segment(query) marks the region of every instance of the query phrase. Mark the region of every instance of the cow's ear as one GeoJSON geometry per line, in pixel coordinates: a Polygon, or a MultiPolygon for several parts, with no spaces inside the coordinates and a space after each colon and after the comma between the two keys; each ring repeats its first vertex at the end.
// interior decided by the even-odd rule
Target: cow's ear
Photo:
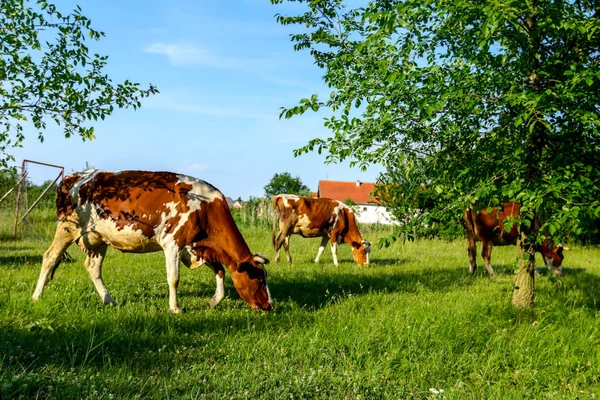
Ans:
{"type": "Polygon", "coordinates": [[[256,265],[250,262],[246,261],[239,264],[238,263],[237,270],[238,273],[247,274],[249,279],[260,280],[264,280],[266,277],[266,269],[261,266],[263,265],[256,265]]]}
{"type": "Polygon", "coordinates": [[[353,240],[351,244],[354,249],[357,249],[361,247],[361,243],[354,241],[353,240]]]}
{"type": "Polygon", "coordinates": [[[562,255],[564,248],[563,246],[559,244],[559,245],[556,250],[556,252],[558,255],[562,255]]]}

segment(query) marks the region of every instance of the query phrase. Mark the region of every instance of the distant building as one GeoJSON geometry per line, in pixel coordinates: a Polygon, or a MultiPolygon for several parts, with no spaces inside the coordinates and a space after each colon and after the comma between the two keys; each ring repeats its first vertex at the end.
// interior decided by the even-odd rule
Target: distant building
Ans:
{"type": "Polygon", "coordinates": [[[349,199],[356,204],[356,216],[359,223],[367,223],[393,224],[397,223],[394,218],[385,207],[377,203],[372,194],[376,184],[358,181],[354,182],[334,181],[320,180],[318,190],[317,197],[326,197],[344,202],[349,199]]]}
{"type": "Polygon", "coordinates": [[[232,206],[234,208],[242,208],[244,206],[244,202],[241,200],[235,200],[232,206]]]}
{"type": "Polygon", "coordinates": [[[228,196],[224,197],[226,198],[227,205],[231,208],[234,206],[234,202],[232,198],[228,196]]]}

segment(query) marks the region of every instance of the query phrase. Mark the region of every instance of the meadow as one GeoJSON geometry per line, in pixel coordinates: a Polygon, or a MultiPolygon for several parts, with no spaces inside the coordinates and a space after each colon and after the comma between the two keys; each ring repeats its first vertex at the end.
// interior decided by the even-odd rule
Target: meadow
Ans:
{"type": "MultiPolygon", "coordinates": [[[[469,276],[466,241],[419,240],[372,251],[370,267],[354,265],[348,245],[340,246],[340,267],[333,267],[330,251],[325,252],[319,265],[312,263],[320,240],[291,237],[293,264],[268,265],[270,289],[276,304],[271,313],[254,313],[239,297],[228,276],[226,283],[226,299],[212,311],[207,305],[215,289],[214,276],[208,268],[183,269],[178,294],[185,314],[175,316],[168,311],[168,294],[163,256],[159,253],[136,255],[109,250],[104,266],[104,281],[119,306],[102,306],[83,266],[83,256],[75,245],[68,250],[75,262],[62,264],[38,304],[30,300],[39,272],[42,255],[51,241],[52,223],[40,233],[0,241],[0,398],[150,399],[243,398],[277,399],[308,398],[361,399],[450,399],[597,398],[600,394],[600,248],[572,246],[565,259],[566,274],[558,279],[543,268],[538,278],[535,311],[518,315],[510,308],[515,247],[495,248],[491,258],[498,276],[488,277],[480,257],[476,276],[469,276]]],[[[247,227],[241,230],[252,250],[273,259],[270,232],[266,227],[247,227]]],[[[372,241],[389,232],[370,229],[363,236],[372,241]]]]}

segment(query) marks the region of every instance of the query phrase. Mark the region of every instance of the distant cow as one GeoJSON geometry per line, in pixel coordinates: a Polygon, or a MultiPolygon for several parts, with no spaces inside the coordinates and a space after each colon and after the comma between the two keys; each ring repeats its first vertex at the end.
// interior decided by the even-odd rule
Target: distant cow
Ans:
{"type": "Polygon", "coordinates": [[[315,262],[319,261],[328,240],[330,241],[334,265],[338,266],[337,253],[337,245],[344,243],[351,244],[353,257],[358,265],[369,265],[370,243],[362,238],[357,227],[354,214],[351,209],[340,201],[324,198],[300,197],[295,195],[281,194],[273,197],[274,207],[279,217],[279,235],[275,235],[277,219],[273,223],[273,244],[276,252],[275,261],[279,263],[280,249],[283,244],[288,263],[293,263],[289,249],[289,239],[292,234],[298,234],[304,237],[323,237],[320,246],[315,262]]]}
{"type": "Polygon", "coordinates": [[[44,255],[41,271],[32,299],[38,300],[45,286],[52,278],[61,256],[72,243],[76,242],[87,254],[85,266],[104,304],[116,304],[102,281],[102,264],[108,245],[124,252],[141,253],[164,251],[166,263],[170,311],[181,312],[176,295],[179,278],[180,259],[191,270],[205,263],[216,273],[216,292],[210,302],[212,308],[224,298],[224,264],[231,275],[234,285],[242,299],[255,310],[271,310],[272,301],[267,284],[265,266],[269,262],[264,256],[251,253],[232,217],[223,194],[213,186],[199,179],[167,172],[124,171],[120,172],[87,171],[66,176],[57,189],[57,210],[58,224],[53,242],[44,255]]]}
{"type": "MultiPolygon", "coordinates": [[[[509,216],[514,219],[519,218],[520,208],[520,204],[512,202],[506,202],[501,210],[497,207],[493,208],[488,212],[487,208],[477,213],[473,210],[465,209],[464,215],[468,241],[468,251],[470,266],[470,273],[473,274],[476,269],[476,242],[481,241],[483,246],[482,251],[482,256],[489,274],[495,275],[490,260],[493,245],[500,246],[516,244],[518,233],[517,224],[513,225],[509,232],[506,232],[504,222],[509,216]]],[[[549,245],[548,240],[544,240],[540,245],[537,245],[535,250],[541,253],[545,263],[548,268],[553,270],[557,275],[562,275],[563,247],[559,246],[551,248],[549,245]]],[[[539,225],[537,221],[534,224],[539,225]]]]}

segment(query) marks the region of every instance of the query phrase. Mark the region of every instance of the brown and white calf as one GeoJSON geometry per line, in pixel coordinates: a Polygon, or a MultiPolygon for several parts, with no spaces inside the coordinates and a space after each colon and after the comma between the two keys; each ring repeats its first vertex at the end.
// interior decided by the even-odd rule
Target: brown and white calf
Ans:
{"type": "MultiPolygon", "coordinates": [[[[518,232],[517,226],[515,223],[508,232],[505,229],[505,221],[507,218],[518,219],[520,212],[520,204],[512,202],[508,202],[504,204],[502,209],[496,207],[491,209],[489,213],[486,208],[478,212],[466,208],[464,212],[465,225],[467,233],[468,242],[469,268],[471,275],[476,271],[476,241],[482,241],[482,256],[489,274],[494,276],[494,272],[491,263],[491,254],[493,245],[500,246],[517,244],[518,232]]],[[[562,266],[562,262],[564,258],[562,246],[550,247],[548,239],[544,241],[534,249],[541,253],[546,266],[557,274],[562,275],[563,271],[562,266]]],[[[539,221],[533,223],[539,227],[539,221]]]]}
{"type": "Polygon", "coordinates": [[[318,262],[328,241],[330,242],[334,265],[338,265],[337,250],[338,244],[347,243],[351,245],[353,258],[358,265],[369,265],[370,243],[362,238],[356,224],[355,216],[351,209],[340,201],[324,198],[301,197],[295,195],[281,194],[273,197],[274,207],[278,215],[279,227],[279,235],[275,235],[277,219],[273,224],[273,243],[276,253],[275,262],[279,262],[280,250],[283,245],[288,263],[293,263],[289,249],[289,242],[291,234],[297,234],[303,237],[323,237],[320,246],[315,262],[318,262]]]}
{"type": "Polygon", "coordinates": [[[264,266],[269,261],[259,254],[252,254],[235,223],[222,193],[213,186],[199,179],[168,172],[125,171],[112,173],[97,170],[71,174],[65,177],[57,189],[57,210],[58,224],[53,242],[44,255],[40,275],[32,299],[38,300],[45,286],[52,278],[62,255],[74,241],[86,252],[85,266],[104,304],[115,304],[105,286],[102,277],[102,263],[109,246],[125,252],[142,253],[164,251],[169,292],[169,307],[172,312],[181,312],[176,293],[179,281],[180,262],[192,269],[206,263],[216,274],[216,291],[210,302],[212,308],[224,298],[224,265],[228,269],[238,293],[255,311],[272,309],[272,300],[267,284],[267,274],[264,266]]]}

